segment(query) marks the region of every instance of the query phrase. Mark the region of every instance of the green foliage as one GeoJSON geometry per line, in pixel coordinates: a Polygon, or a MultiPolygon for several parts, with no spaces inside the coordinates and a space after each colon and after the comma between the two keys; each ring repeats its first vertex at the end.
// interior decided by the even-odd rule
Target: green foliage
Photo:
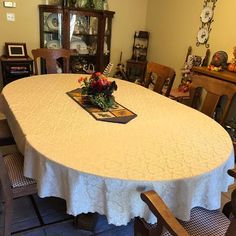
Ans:
{"type": "Polygon", "coordinates": [[[82,87],[82,94],[88,96],[90,102],[95,105],[99,107],[104,111],[107,111],[114,106],[115,100],[114,96],[112,94],[117,88],[115,81],[111,82],[103,75],[99,72],[96,72],[92,74],[90,78],[83,78],[79,80],[79,82],[83,82],[82,87]]]}

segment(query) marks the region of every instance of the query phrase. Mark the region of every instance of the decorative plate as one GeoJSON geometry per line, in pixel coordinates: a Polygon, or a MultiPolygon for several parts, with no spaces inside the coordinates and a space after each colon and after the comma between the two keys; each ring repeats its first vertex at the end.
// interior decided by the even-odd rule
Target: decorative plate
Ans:
{"type": "Polygon", "coordinates": [[[213,16],[213,12],[212,8],[208,7],[204,7],[201,13],[200,17],[202,22],[205,23],[209,22],[212,18],[213,16]]]}
{"type": "Polygon", "coordinates": [[[58,49],[62,48],[59,40],[52,40],[48,42],[47,43],[47,48],[52,49],[58,49]]]}
{"type": "Polygon", "coordinates": [[[72,41],[70,44],[70,49],[74,49],[80,54],[87,54],[89,53],[88,50],[87,46],[85,42],[81,40],[74,40],[76,41],[72,41]]]}
{"type": "Polygon", "coordinates": [[[206,28],[202,28],[198,31],[197,40],[200,44],[203,44],[207,42],[209,34],[208,30],[206,28]]]}
{"type": "Polygon", "coordinates": [[[48,15],[46,22],[48,26],[49,29],[52,30],[58,30],[59,26],[59,24],[58,15],[56,13],[52,13],[48,15]]]}

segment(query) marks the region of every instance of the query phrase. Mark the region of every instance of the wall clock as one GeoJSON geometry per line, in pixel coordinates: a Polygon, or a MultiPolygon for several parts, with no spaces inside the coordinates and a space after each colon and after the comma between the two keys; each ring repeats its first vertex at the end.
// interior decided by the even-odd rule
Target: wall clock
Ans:
{"type": "Polygon", "coordinates": [[[213,21],[214,10],[217,0],[204,0],[203,10],[202,11],[200,16],[201,24],[201,25],[197,34],[197,41],[196,46],[202,45],[204,44],[206,48],[209,48],[210,45],[207,43],[209,38],[209,34],[211,30],[211,24],[213,21]]]}

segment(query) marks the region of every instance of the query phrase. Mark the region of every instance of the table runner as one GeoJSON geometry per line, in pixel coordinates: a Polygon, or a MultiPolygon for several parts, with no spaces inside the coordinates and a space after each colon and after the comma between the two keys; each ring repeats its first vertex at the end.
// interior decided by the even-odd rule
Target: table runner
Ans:
{"type": "Polygon", "coordinates": [[[114,108],[109,109],[109,111],[102,111],[102,109],[93,105],[94,104],[88,103],[84,103],[80,88],[77,88],[77,89],[67,92],[68,96],[69,96],[75,101],[91,115],[97,120],[111,122],[118,123],[122,123],[124,124],[128,122],[137,116],[137,115],[125,107],[120,104],[116,102],[114,108]]]}

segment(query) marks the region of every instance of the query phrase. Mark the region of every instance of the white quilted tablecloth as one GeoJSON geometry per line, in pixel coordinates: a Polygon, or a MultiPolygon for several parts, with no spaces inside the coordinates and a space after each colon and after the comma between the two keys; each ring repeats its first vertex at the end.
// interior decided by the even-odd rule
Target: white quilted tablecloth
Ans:
{"type": "Polygon", "coordinates": [[[121,124],[97,121],[66,94],[66,92],[77,88],[80,75],[70,74],[54,75],[36,76],[15,81],[4,87],[0,101],[1,110],[5,113],[17,143],[19,149],[25,156],[24,174],[28,177],[35,178],[38,183],[40,197],[57,196],[67,200],[67,213],[75,215],[88,212],[96,212],[106,215],[109,222],[118,225],[124,225],[136,216],[140,216],[153,223],[155,219],[140,198],[140,192],[151,189],[156,190],[179,219],[189,220],[190,210],[195,206],[200,206],[210,209],[220,209],[221,192],[226,191],[229,184],[233,183],[233,179],[227,175],[227,169],[234,167],[234,155],[231,139],[223,128],[213,120],[201,113],[137,85],[117,79],[118,89],[115,93],[116,101],[136,113],[137,117],[126,124],[121,124]]]}

